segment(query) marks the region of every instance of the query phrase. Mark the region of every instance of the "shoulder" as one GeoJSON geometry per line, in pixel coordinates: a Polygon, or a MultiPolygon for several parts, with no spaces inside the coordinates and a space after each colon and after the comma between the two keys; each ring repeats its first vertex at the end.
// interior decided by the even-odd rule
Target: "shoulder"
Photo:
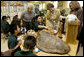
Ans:
{"type": "Polygon", "coordinates": [[[60,12],[60,9],[56,9],[55,8],[56,12],[60,12]]]}
{"type": "Polygon", "coordinates": [[[1,26],[4,22],[5,21],[1,21],[1,26]]]}
{"type": "Polygon", "coordinates": [[[83,12],[83,9],[81,8],[77,11],[78,13],[83,12]]]}
{"type": "Polygon", "coordinates": [[[50,18],[50,11],[48,9],[45,15],[46,18],[50,18]]]}
{"type": "Polygon", "coordinates": [[[18,51],[14,53],[14,56],[20,56],[21,55],[21,51],[18,51]]]}
{"type": "Polygon", "coordinates": [[[8,23],[5,21],[3,21],[3,23],[8,23]]]}
{"type": "Polygon", "coordinates": [[[56,11],[60,11],[60,9],[55,9],[56,11]]]}
{"type": "Polygon", "coordinates": [[[78,16],[83,15],[83,9],[81,8],[77,11],[76,12],[77,17],[78,16]]]}
{"type": "Polygon", "coordinates": [[[18,51],[14,53],[18,54],[16,53],[21,53],[21,51],[18,51]]]}
{"type": "Polygon", "coordinates": [[[37,56],[37,55],[33,53],[29,53],[31,54],[28,54],[28,56],[37,56]]]}
{"type": "Polygon", "coordinates": [[[24,12],[21,13],[23,14],[28,13],[26,12],[28,11],[24,11],[24,12]]]}
{"type": "Polygon", "coordinates": [[[49,12],[51,11],[47,10],[47,14],[51,13],[49,12]]]}
{"type": "Polygon", "coordinates": [[[9,39],[13,39],[13,40],[17,38],[16,36],[12,35],[11,36],[10,34],[9,39]]]}
{"type": "Polygon", "coordinates": [[[10,35],[9,37],[14,37],[14,35],[10,35]]]}
{"type": "Polygon", "coordinates": [[[35,14],[33,11],[32,14],[35,14]]]}
{"type": "Polygon", "coordinates": [[[36,54],[32,54],[32,56],[38,56],[36,54]]]}
{"type": "Polygon", "coordinates": [[[9,24],[6,20],[6,24],[8,24],[9,26],[9,24]]]}

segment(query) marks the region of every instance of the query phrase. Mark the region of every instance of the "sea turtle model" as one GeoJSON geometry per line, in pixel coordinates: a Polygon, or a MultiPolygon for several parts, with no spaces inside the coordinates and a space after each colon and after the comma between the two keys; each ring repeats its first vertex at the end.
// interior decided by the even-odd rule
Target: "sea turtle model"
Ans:
{"type": "Polygon", "coordinates": [[[36,46],[43,51],[49,53],[54,53],[63,54],[67,54],[70,50],[70,46],[65,42],[63,40],[52,34],[51,33],[44,30],[43,30],[39,32],[38,31],[37,41],[37,45],[36,46]]]}

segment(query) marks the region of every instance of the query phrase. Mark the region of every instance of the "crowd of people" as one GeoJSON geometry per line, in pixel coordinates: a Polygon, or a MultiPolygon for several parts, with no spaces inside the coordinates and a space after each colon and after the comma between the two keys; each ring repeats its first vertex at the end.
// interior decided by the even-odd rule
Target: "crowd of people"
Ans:
{"type": "MultiPolygon", "coordinates": [[[[47,27],[45,21],[44,23],[43,19],[41,15],[41,12],[40,11],[35,13],[37,13],[36,15],[33,11],[33,7],[34,7],[32,4],[28,5],[27,11],[23,12],[20,19],[19,17],[18,19],[18,15],[16,15],[14,16],[12,21],[11,22],[10,16],[2,16],[1,25],[1,33],[3,33],[6,37],[4,38],[8,39],[8,46],[9,50],[10,50],[14,51],[12,52],[12,56],[38,56],[34,54],[33,51],[36,44],[36,38],[33,36],[27,36],[24,41],[24,46],[25,50],[23,51],[20,49],[21,48],[16,46],[20,46],[21,42],[19,41],[17,41],[18,36],[23,34],[27,33],[27,31],[31,29],[36,31],[37,32],[40,30],[44,29],[48,29],[51,28],[58,31],[59,30],[58,26],[59,27],[60,20],[60,16],[61,14],[59,9],[54,8],[54,5],[50,3],[49,2],[49,7],[50,7],[46,13],[45,15],[45,19],[46,17],[48,21],[49,20],[50,23],[54,25],[51,25],[53,26],[47,27]]],[[[78,34],[78,38],[80,41],[80,43],[84,43],[82,42],[82,38],[79,38],[83,35],[81,34],[83,30],[83,8],[81,8],[79,3],[76,1],[72,1],[70,4],[70,10],[71,8],[70,14],[72,14],[76,15],[78,19],[79,19],[81,23],[79,27],[78,34]]],[[[4,55],[4,54],[2,51],[2,55],[4,55]]]]}

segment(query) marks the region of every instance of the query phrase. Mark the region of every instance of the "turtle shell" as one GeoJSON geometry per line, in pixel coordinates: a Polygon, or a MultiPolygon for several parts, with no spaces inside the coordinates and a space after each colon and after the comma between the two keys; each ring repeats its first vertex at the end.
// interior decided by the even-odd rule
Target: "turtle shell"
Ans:
{"type": "Polygon", "coordinates": [[[39,32],[37,38],[37,47],[43,51],[48,53],[52,53],[65,54],[69,52],[70,50],[70,46],[65,42],[56,36],[46,31],[43,30],[39,32]]]}

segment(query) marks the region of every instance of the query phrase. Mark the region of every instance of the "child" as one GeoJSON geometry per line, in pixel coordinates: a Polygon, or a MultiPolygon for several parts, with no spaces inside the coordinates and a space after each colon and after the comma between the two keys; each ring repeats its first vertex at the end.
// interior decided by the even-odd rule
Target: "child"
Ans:
{"type": "Polygon", "coordinates": [[[7,36],[8,36],[9,28],[9,23],[7,21],[7,17],[6,16],[2,16],[1,27],[3,33],[7,36]]]}
{"type": "Polygon", "coordinates": [[[10,23],[15,25],[18,24],[19,20],[18,15],[15,15],[13,18],[12,22],[10,23]]]}
{"type": "Polygon", "coordinates": [[[11,23],[11,21],[10,16],[7,16],[7,21],[10,25],[11,23]]]}
{"type": "Polygon", "coordinates": [[[37,21],[35,23],[35,31],[41,30],[44,29],[48,29],[45,24],[42,20],[43,19],[39,16],[37,16],[37,21]]]}
{"type": "Polygon", "coordinates": [[[17,44],[17,35],[20,31],[20,29],[19,25],[10,25],[12,26],[10,31],[11,35],[9,36],[8,43],[8,47],[9,49],[13,49],[17,44]]]}
{"type": "Polygon", "coordinates": [[[13,55],[16,56],[38,56],[34,54],[33,55],[33,51],[36,44],[36,38],[32,36],[27,36],[24,41],[24,47],[23,45],[24,50],[22,51],[18,51],[13,55]]]}
{"type": "Polygon", "coordinates": [[[20,20],[20,26],[21,30],[20,34],[25,34],[27,31],[25,26],[24,28],[23,22],[24,21],[20,20]]]}
{"type": "MultiPolygon", "coordinates": [[[[11,34],[8,39],[8,48],[10,49],[14,49],[15,46],[16,48],[17,43],[18,45],[17,36],[19,32],[20,34],[20,29],[19,25],[13,25],[12,23],[10,31],[11,34]]],[[[13,51],[12,56],[14,53],[13,51]]],[[[16,49],[19,50],[19,49],[20,48],[16,49]]],[[[15,52],[16,52],[16,51],[15,50],[15,52]]]]}

